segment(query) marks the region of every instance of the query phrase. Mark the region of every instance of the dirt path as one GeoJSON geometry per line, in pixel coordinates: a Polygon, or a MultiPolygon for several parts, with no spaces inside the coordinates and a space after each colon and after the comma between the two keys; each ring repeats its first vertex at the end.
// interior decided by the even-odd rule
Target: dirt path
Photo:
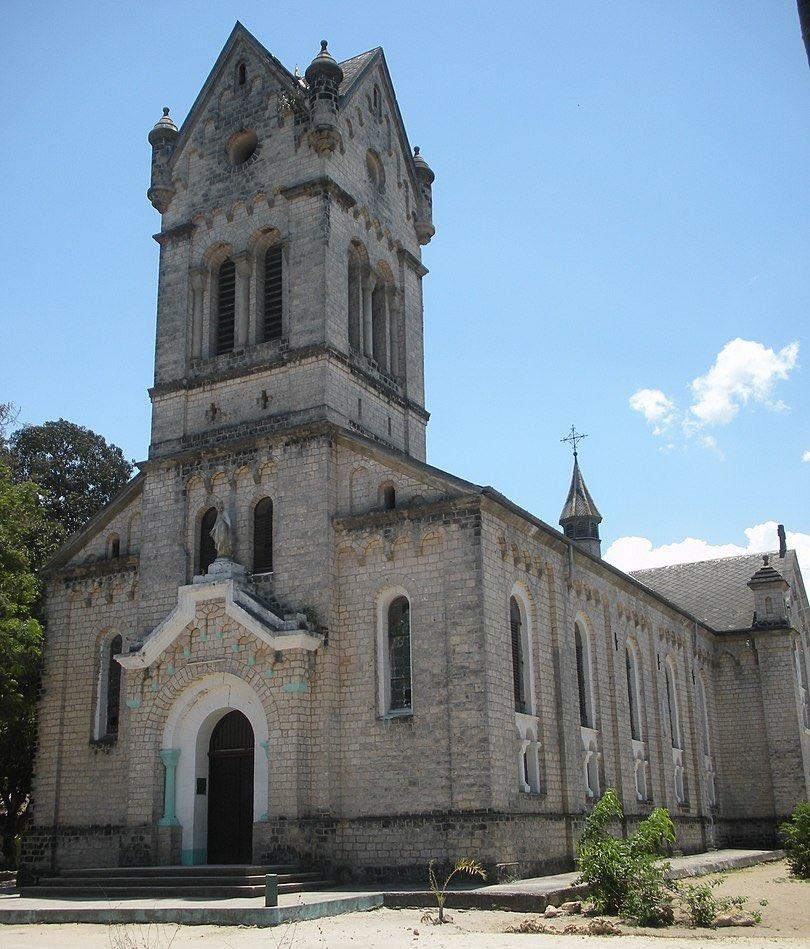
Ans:
{"type": "Polygon", "coordinates": [[[474,911],[451,911],[453,924],[437,927],[421,922],[422,910],[380,910],[264,929],[233,927],[121,926],[68,925],[0,927],[0,945],[5,949],[185,949],[363,949],[400,949],[422,947],[433,949],[494,949],[548,947],[566,949],[609,946],[615,949],[694,949],[709,942],[721,943],[716,949],[775,947],[806,949],[810,943],[810,883],[790,879],[784,861],[721,874],[722,884],[715,892],[719,895],[740,895],[748,897],[748,908],[762,912],[762,925],[747,929],[699,930],[678,926],[662,930],[640,930],[621,925],[626,935],[611,937],[504,934],[505,928],[527,918],[527,914],[474,911]]]}

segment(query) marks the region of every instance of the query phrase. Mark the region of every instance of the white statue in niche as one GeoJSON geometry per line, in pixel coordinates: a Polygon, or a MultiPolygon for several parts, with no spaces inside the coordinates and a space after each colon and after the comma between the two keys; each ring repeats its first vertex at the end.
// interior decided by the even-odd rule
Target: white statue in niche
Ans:
{"type": "Polygon", "coordinates": [[[219,500],[216,505],[217,513],[217,518],[211,531],[211,536],[214,542],[217,554],[217,559],[231,559],[233,554],[232,525],[223,501],[219,500]]]}

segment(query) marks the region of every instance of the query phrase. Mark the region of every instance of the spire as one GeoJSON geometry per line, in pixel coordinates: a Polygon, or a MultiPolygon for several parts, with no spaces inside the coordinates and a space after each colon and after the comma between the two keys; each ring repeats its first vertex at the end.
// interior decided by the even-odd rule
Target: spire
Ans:
{"type": "Polygon", "coordinates": [[[584,481],[578,461],[577,443],[587,436],[580,433],[572,426],[570,434],[560,440],[573,445],[574,466],[568,494],[559,519],[565,535],[594,556],[601,557],[601,543],[599,533],[599,527],[602,517],[584,481]]]}

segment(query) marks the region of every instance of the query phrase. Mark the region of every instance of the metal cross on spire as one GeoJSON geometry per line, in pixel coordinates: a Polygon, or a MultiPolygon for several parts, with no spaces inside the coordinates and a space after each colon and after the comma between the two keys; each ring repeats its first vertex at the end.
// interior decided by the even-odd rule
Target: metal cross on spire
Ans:
{"type": "Polygon", "coordinates": [[[573,450],[573,454],[576,459],[578,452],[577,450],[578,442],[589,436],[585,434],[577,432],[574,426],[572,424],[570,432],[567,436],[562,438],[560,442],[572,444],[573,450]]]}

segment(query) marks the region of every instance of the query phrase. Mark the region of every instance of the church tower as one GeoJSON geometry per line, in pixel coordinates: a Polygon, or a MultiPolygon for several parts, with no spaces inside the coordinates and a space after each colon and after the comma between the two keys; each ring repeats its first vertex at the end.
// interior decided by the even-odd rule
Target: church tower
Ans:
{"type": "Polygon", "coordinates": [[[383,52],[378,48],[338,64],[325,42],[303,76],[293,75],[241,25],[237,24],[180,129],[166,110],[148,137],[153,150],[149,199],[161,214],[159,282],[151,459],[324,422],[338,424],[424,461],[427,414],[424,402],[422,279],[421,246],[433,236],[431,187],[434,175],[420,154],[410,149],[383,52]]]}
{"type": "Polygon", "coordinates": [[[574,463],[571,482],[567,498],[561,513],[559,521],[566,537],[571,538],[584,550],[596,557],[601,557],[601,542],[598,528],[603,518],[597,508],[584,481],[578,462],[578,452],[574,449],[574,463]]]}

